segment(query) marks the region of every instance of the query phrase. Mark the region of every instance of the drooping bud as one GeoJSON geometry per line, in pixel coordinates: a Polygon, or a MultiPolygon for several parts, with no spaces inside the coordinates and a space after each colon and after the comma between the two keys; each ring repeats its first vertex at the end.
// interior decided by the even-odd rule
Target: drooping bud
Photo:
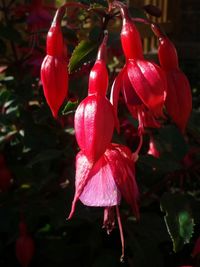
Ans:
{"type": "Polygon", "coordinates": [[[75,114],[75,132],[76,138],[80,148],[91,162],[95,162],[99,159],[106,149],[111,140],[113,132],[114,126],[114,114],[113,109],[110,103],[106,98],[99,95],[90,95],[83,100],[78,107],[75,114]]]}
{"type": "Polygon", "coordinates": [[[127,6],[121,3],[115,2],[120,9],[122,17],[122,22],[121,39],[122,47],[125,55],[127,59],[135,59],[135,58],[139,59],[143,59],[143,54],[141,38],[139,33],[136,27],[132,21],[129,15],[128,11],[127,6]]]}
{"type": "Polygon", "coordinates": [[[188,80],[184,73],[179,69],[177,52],[175,47],[171,41],[164,35],[156,25],[152,25],[152,29],[156,35],[159,39],[159,44],[158,53],[160,64],[164,72],[166,78],[167,84],[167,92],[166,103],[165,103],[167,111],[173,120],[177,125],[182,132],[184,132],[187,123],[192,109],[192,98],[190,85],[188,80]]]}
{"type": "Polygon", "coordinates": [[[25,223],[24,222],[20,222],[19,227],[19,236],[17,240],[16,241],[16,256],[18,260],[22,267],[28,267],[31,261],[34,254],[34,250],[35,250],[34,246],[34,242],[30,235],[29,235],[27,231],[27,227],[25,223]]]}
{"type": "Polygon", "coordinates": [[[67,60],[67,50],[65,46],[61,30],[61,18],[64,13],[63,9],[59,9],[56,14],[53,22],[48,33],[47,40],[47,54],[43,61],[41,68],[41,78],[45,97],[54,117],[56,118],[59,110],[64,100],[67,96],[68,92],[68,83],[67,60]]]}
{"type": "Polygon", "coordinates": [[[111,140],[114,128],[114,113],[113,108],[111,104],[108,100],[105,95],[107,90],[108,82],[108,75],[106,67],[105,58],[106,43],[107,37],[105,37],[99,49],[98,56],[90,75],[89,81],[89,85],[88,96],[81,102],[76,111],[74,124],[75,126],[75,133],[77,141],[81,149],[86,156],[90,162],[96,162],[101,156],[105,151],[111,140]]]}
{"type": "Polygon", "coordinates": [[[97,57],[97,59],[90,73],[88,91],[88,95],[95,94],[100,94],[103,96],[105,96],[107,91],[109,78],[108,76],[108,72],[106,66],[106,51],[107,35],[106,35],[101,45],[100,45],[97,57]]]}

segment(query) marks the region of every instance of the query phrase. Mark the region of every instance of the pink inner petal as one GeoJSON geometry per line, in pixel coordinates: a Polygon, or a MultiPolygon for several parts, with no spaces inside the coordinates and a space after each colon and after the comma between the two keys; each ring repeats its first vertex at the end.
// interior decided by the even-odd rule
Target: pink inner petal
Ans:
{"type": "Polygon", "coordinates": [[[82,203],[88,206],[107,207],[109,207],[117,205],[120,203],[121,195],[115,183],[112,172],[109,165],[104,156],[102,156],[98,162],[95,165],[92,170],[90,174],[90,178],[83,191],[79,199],[83,202],[82,203]]]}

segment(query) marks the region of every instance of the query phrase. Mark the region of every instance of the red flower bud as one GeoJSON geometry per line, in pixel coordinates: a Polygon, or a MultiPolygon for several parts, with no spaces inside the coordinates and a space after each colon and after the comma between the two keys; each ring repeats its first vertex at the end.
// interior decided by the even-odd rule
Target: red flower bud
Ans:
{"type": "Polygon", "coordinates": [[[190,85],[187,78],[184,74],[179,68],[178,63],[178,59],[176,49],[171,41],[165,36],[161,36],[159,39],[160,42],[158,52],[160,64],[165,72],[165,74],[167,81],[167,89],[166,108],[170,116],[180,129],[183,132],[185,128],[191,112],[192,106],[192,101],[191,90],[190,85]]]}
{"type": "Polygon", "coordinates": [[[60,17],[63,10],[59,9],[56,14],[54,20],[48,33],[47,40],[47,55],[44,59],[41,68],[41,78],[45,97],[54,117],[56,118],[59,110],[64,100],[67,96],[68,92],[68,83],[67,60],[67,53],[66,49],[62,35],[60,23],[60,17]]]}
{"type": "Polygon", "coordinates": [[[95,162],[99,159],[106,149],[110,142],[112,137],[114,126],[114,115],[112,106],[108,100],[100,95],[92,95],[87,97],[81,102],[76,111],[75,116],[75,132],[77,141],[80,147],[83,152],[91,162],[95,162]]]}
{"type": "Polygon", "coordinates": [[[123,18],[123,23],[121,33],[121,41],[123,50],[125,55],[127,59],[135,59],[133,58],[143,59],[143,55],[142,44],[141,40],[140,35],[136,27],[132,22],[131,19],[123,18]]]}
{"type": "Polygon", "coordinates": [[[114,5],[120,8],[123,21],[121,33],[121,41],[126,59],[126,65],[116,79],[112,88],[111,99],[111,103],[113,103],[115,112],[115,118],[118,128],[118,122],[116,116],[118,98],[120,89],[122,90],[128,109],[130,110],[134,117],[138,118],[140,124],[139,126],[142,131],[143,126],[152,127],[156,127],[160,125],[154,122],[154,117],[158,118],[163,116],[163,108],[166,95],[166,81],[163,72],[159,66],[143,59],[142,45],[140,35],[137,29],[129,16],[127,7],[123,4],[115,0],[114,5]],[[149,114],[144,116],[140,113],[149,114]],[[148,121],[150,124],[147,125],[148,121]]]}
{"type": "Polygon", "coordinates": [[[89,83],[89,87],[88,92],[89,96],[84,99],[80,104],[77,109],[75,115],[75,132],[77,141],[81,149],[88,159],[92,163],[96,162],[102,155],[105,151],[111,140],[114,128],[114,114],[112,106],[105,96],[106,94],[108,83],[108,75],[105,63],[105,50],[107,37],[105,37],[101,46],[100,45],[98,56],[93,68],[90,74],[89,83]]]}
{"type": "Polygon", "coordinates": [[[22,221],[19,225],[20,234],[17,240],[16,241],[16,255],[18,260],[22,267],[28,267],[31,261],[34,254],[34,244],[33,239],[29,235],[27,232],[27,227],[25,223],[23,222],[22,221]]]}

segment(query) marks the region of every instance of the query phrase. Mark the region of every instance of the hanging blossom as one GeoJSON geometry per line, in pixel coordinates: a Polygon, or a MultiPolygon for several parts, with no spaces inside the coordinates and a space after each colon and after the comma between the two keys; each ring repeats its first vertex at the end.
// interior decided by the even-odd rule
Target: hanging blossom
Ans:
{"type": "Polygon", "coordinates": [[[47,37],[46,46],[47,54],[43,61],[41,68],[41,78],[45,97],[54,117],[57,118],[58,112],[63,102],[68,94],[68,82],[67,59],[67,49],[64,43],[61,28],[61,20],[65,12],[65,8],[60,8],[56,13],[54,19],[50,28],[48,32],[47,37]]]}
{"type": "Polygon", "coordinates": [[[158,53],[160,64],[164,72],[167,82],[167,92],[166,103],[165,103],[168,114],[170,115],[172,119],[177,125],[182,132],[184,132],[187,123],[192,109],[192,98],[190,85],[188,80],[184,73],[180,70],[179,66],[177,53],[176,49],[174,45],[160,30],[156,24],[152,24],[152,28],[154,32],[159,39],[158,53]]]}
{"type": "Polygon", "coordinates": [[[75,113],[75,132],[76,138],[81,150],[76,157],[76,188],[69,219],[73,216],[76,204],[79,198],[83,204],[89,206],[104,207],[104,220],[103,225],[109,234],[115,225],[115,209],[117,215],[122,245],[122,260],[124,255],[124,240],[120,216],[118,207],[122,196],[131,207],[137,219],[139,218],[138,203],[138,190],[135,178],[135,161],[137,158],[126,146],[111,143],[115,120],[113,107],[106,97],[106,93],[108,85],[108,75],[105,61],[107,36],[106,35],[98,51],[97,59],[90,73],[89,82],[88,95],[80,104],[75,113]]]}
{"type": "Polygon", "coordinates": [[[113,1],[113,7],[119,7],[121,12],[122,18],[121,43],[126,59],[126,63],[124,67],[118,75],[113,83],[111,95],[111,101],[114,105],[116,117],[117,117],[117,105],[120,91],[122,91],[126,105],[134,118],[138,119],[139,123],[139,131],[140,133],[144,132],[144,127],[158,127],[160,126],[156,119],[162,117],[163,117],[163,108],[166,96],[166,83],[163,71],[161,69],[158,65],[144,59],[143,55],[141,38],[139,33],[130,16],[129,17],[127,6],[117,1],[113,1]]]}

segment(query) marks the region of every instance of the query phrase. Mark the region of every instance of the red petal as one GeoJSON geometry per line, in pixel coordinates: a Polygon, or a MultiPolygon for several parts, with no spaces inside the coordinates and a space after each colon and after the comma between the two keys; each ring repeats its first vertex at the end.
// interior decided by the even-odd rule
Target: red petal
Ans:
{"type": "Polygon", "coordinates": [[[67,62],[64,60],[58,59],[58,58],[47,55],[44,60],[41,67],[41,78],[43,86],[44,94],[47,102],[50,107],[54,117],[57,117],[57,114],[64,100],[67,96],[68,90],[68,81],[67,62]]]}
{"type": "Polygon", "coordinates": [[[109,207],[118,205],[120,203],[121,195],[115,183],[111,169],[107,160],[103,155],[97,162],[91,171],[89,175],[89,179],[80,197],[80,199],[83,203],[84,204],[89,206],[104,207],[109,207]]]}
{"type": "Polygon", "coordinates": [[[131,20],[123,20],[123,24],[121,32],[121,41],[123,49],[125,56],[129,59],[141,59],[143,58],[143,54],[142,45],[140,34],[137,29],[135,25],[133,24],[131,20]]]}
{"type": "Polygon", "coordinates": [[[118,187],[120,192],[127,202],[129,204],[130,204],[137,218],[139,218],[138,204],[137,203],[138,198],[139,194],[137,184],[135,178],[135,167],[134,163],[132,159],[132,154],[130,150],[125,146],[121,145],[117,145],[113,144],[111,148],[106,151],[105,156],[106,156],[112,170],[113,176],[118,187]]]}
{"type": "Polygon", "coordinates": [[[176,49],[172,42],[167,38],[165,37],[161,37],[163,38],[159,38],[160,43],[159,44],[158,53],[160,64],[164,70],[177,69],[178,67],[178,58],[176,49]]]}
{"type": "Polygon", "coordinates": [[[80,147],[83,152],[91,162],[96,162],[100,158],[107,148],[111,140],[113,132],[114,126],[114,117],[113,108],[109,101],[106,98],[99,95],[92,95],[87,97],[81,102],[76,111],[75,116],[75,132],[77,141],[80,147]]]}
{"type": "Polygon", "coordinates": [[[177,70],[173,69],[173,70],[166,72],[167,82],[167,90],[166,107],[169,114],[180,129],[183,132],[185,128],[189,118],[192,108],[192,100],[191,89],[188,81],[185,75],[181,71],[177,69],[177,70]]]}
{"type": "Polygon", "coordinates": [[[157,65],[147,61],[141,60],[132,60],[128,62],[127,68],[128,76],[133,87],[134,87],[135,91],[144,104],[156,115],[154,116],[162,116],[162,111],[165,99],[166,94],[165,89],[165,81],[163,77],[162,71],[157,65]]]}
{"type": "Polygon", "coordinates": [[[123,75],[122,91],[124,96],[125,102],[128,105],[134,106],[135,107],[143,104],[143,103],[138,96],[135,91],[131,83],[126,70],[123,75]]]}

